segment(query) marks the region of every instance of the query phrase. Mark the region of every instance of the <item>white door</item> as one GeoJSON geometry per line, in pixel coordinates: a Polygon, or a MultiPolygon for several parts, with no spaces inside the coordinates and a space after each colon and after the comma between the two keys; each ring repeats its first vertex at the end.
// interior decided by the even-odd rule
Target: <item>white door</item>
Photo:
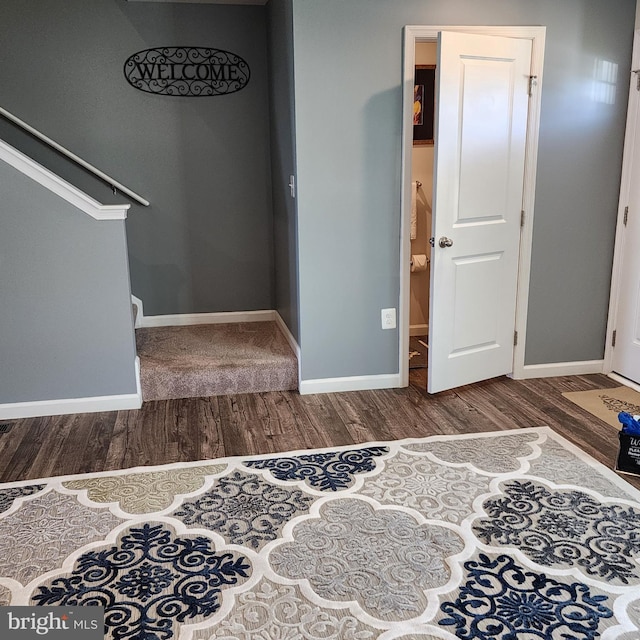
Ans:
{"type": "Polygon", "coordinates": [[[531,59],[531,41],[523,39],[440,32],[437,70],[437,114],[436,119],[433,221],[434,246],[431,256],[428,391],[432,393],[509,373],[513,370],[514,335],[521,218],[531,59]]]}
{"type": "MultiPolygon", "coordinates": [[[[622,257],[619,263],[619,282],[614,326],[616,333],[615,347],[612,351],[611,370],[640,385],[640,178],[640,87],[636,76],[632,76],[629,101],[629,111],[627,125],[623,171],[628,177],[627,220],[618,231],[621,236],[621,251],[622,257]]],[[[637,68],[637,62],[640,57],[640,42],[636,31],[636,40],[634,44],[634,68],[637,68]]]]}
{"type": "MultiPolygon", "coordinates": [[[[616,342],[613,351],[612,370],[617,373],[634,382],[640,384],[640,188],[640,182],[636,182],[629,208],[628,223],[625,229],[624,252],[622,263],[620,293],[617,313],[616,330],[616,342]]],[[[636,176],[640,175],[640,146],[636,145],[636,151],[634,161],[634,172],[636,176]]]]}

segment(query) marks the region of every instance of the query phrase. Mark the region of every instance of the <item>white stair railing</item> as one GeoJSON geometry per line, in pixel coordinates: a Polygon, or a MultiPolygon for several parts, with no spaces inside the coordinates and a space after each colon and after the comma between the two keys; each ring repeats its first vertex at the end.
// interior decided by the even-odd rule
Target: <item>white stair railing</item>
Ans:
{"type": "Polygon", "coordinates": [[[145,206],[150,206],[149,201],[106,174],[50,138],[25,122],[5,109],[0,106],[0,115],[17,125],[35,137],[39,139],[91,173],[108,184],[115,190],[119,191],[141,204],[145,206]]]}
{"type": "Polygon", "coordinates": [[[40,165],[24,154],[6,143],[0,139],[0,160],[5,162],[51,191],[85,213],[98,220],[117,220],[126,218],[130,204],[118,205],[103,205],[41,165],[40,165]]]}

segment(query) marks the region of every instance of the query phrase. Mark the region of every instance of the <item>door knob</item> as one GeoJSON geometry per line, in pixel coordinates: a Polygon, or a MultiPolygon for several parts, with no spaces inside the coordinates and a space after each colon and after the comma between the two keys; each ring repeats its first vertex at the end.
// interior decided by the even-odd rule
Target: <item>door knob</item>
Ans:
{"type": "Polygon", "coordinates": [[[453,246],[453,240],[452,240],[444,236],[439,239],[439,245],[441,248],[445,248],[453,246]]]}

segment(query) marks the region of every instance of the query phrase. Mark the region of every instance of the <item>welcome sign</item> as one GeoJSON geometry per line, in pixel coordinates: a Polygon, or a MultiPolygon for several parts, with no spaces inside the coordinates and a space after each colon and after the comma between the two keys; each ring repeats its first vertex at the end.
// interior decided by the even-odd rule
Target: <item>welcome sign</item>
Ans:
{"type": "Polygon", "coordinates": [[[177,47],[148,48],[129,56],[124,65],[124,74],[128,82],[135,88],[148,93],[171,96],[194,97],[204,97],[234,93],[246,87],[250,78],[250,70],[246,61],[236,54],[219,49],[200,47],[177,47]]]}

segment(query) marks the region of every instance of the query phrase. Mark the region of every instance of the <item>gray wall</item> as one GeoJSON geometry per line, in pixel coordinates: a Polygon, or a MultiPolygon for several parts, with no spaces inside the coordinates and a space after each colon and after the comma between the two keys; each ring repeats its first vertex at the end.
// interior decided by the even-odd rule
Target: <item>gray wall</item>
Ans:
{"type": "Polygon", "coordinates": [[[275,306],[297,341],[299,341],[297,254],[297,230],[295,200],[290,196],[289,177],[295,174],[295,135],[293,69],[293,29],[292,0],[270,0],[268,7],[269,15],[268,26],[270,95],[271,129],[271,156],[274,236],[275,288],[275,306]]]}
{"type": "Polygon", "coordinates": [[[0,209],[0,404],[9,403],[136,393],[134,367],[135,351],[130,304],[124,221],[96,221],[3,162],[0,162],[0,183],[2,190],[0,209]]]}
{"type": "Polygon", "coordinates": [[[542,19],[554,20],[547,39],[537,183],[526,357],[527,364],[598,359],[603,358],[618,203],[635,7],[635,2],[608,2],[591,0],[577,3],[551,3],[542,19]],[[618,82],[613,106],[591,100],[595,59],[618,64],[618,82]]]}
{"type": "MultiPolygon", "coordinates": [[[[129,3],[124,0],[3,0],[0,4],[0,67],[1,105],[151,201],[152,207],[132,206],[127,224],[133,293],[144,300],[145,315],[273,308],[273,260],[266,34],[267,7],[238,7],[195,4],[129,3]],[[231,95],[206,98],[177,98],[147,94],[130,87],[123,75],[124,60],[139,50],[162,45],[210,46],[235,52],[249,63],[252,77],[246,89],[231,95]]],[[[73,180],[100,200],[107,200],[100,191],[106,191],[81,176],[73,180]]],[[[66,176],[75,171],[56,160],[52,168],[66,176]]]]}
{"type": "Polygon", "coordinates": [[[628,87],[626,73],[630,60],[635,8],[635,0],[481,0],[294,0],[295,92],[297,138],[299,255],[302,379],[397,373],[398,334],[380,329],[380,308],[398,306],[399,273],[402,29],[407,24],[445,24],[546,25],[547,35],[526,359],[527,364],[598,359],[603,353],[628,87]],[[589,100],[596,58],[620,65],[614,105],[599,104],[589,100]]]}
{"type": "Polygon", "coordinates": [[[539,24],[547,26],[547,35],[526,364],[602,358],[627,97],[626,74],[630,57],[635,7],[634,0],[480,0],[271,0],[271,7],[237,7],[194,4],[128,3],[123,0],[4,0],[0,5],[0,56],[11,63],[0,66],[1,104],[150,199],[152,208],[133,207],[127,223],[134,294],[144,299],[147,314],[278,308],[303,348],[302,379],[393,373],[397,372],[398,332],[380,330],[380,308],[398,306],[399,270],[402,26],[409,24],[539,24]],[[122,63],[134,51],[164,44],[208,45],[236,52],[249,62],[253,74],[248,88],[234,95],[208,99],[180,99],[149,95],[132,89],[122,77],[122,63]],[[619,64],[620,77],[614,105],[597,104],[588,99],[596,58],[619,64]],[[268,122],[267,36],[271,43],[273,123],[268,122]],[[298,184],[296,204],[287,197],[286,181],[296,163],[298,184]],[[270,163],[274,163],[273,216],[270,163]],[[295,96],[295,135],[291,112],[295,96]],[[295,90],[290,74],[293,53],[295,90]]]}

